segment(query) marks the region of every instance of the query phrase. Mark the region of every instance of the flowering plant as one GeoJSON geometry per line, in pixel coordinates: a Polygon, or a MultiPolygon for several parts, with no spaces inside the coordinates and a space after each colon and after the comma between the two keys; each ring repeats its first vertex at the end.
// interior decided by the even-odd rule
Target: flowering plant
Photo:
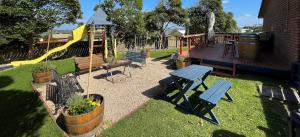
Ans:
{"type": "Polygon", "coordinates": [[[76,95],[72,96],[72,97],[68,99],[67,103],[68,111],[69,115],[79,115],[83,114],[88,113],[94,110],[95,107],[100,106],[100,102],[92,99],[88,99],[84,98],[83,97],[78,95],[76,95]]]}

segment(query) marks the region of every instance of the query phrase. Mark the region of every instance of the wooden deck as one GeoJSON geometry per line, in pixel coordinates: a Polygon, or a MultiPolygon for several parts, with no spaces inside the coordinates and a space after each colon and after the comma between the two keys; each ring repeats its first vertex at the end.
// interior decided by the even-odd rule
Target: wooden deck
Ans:
{"type": "Polygon", "coordinates": [[[237,71],[243,71],[243,70],[255,72],[264,73],[273,75],[277,75],[278,73],[283,76],[288,77],[290,72],[290,67],[289,65],[284,63],[277,58],[274,54],[270,53],[262,53],[258,59],[259,60],[252,61],[254,60],[237,59],[229,55],[223,58],[223,54],[224,46],[221,44],[211,46],[207,47],[193,48],[192,49],[190,54],[193,61],[199,62],[201,61],[206,64],[218,65],[231,67],[232,65],[236,65],[237,71]]]}

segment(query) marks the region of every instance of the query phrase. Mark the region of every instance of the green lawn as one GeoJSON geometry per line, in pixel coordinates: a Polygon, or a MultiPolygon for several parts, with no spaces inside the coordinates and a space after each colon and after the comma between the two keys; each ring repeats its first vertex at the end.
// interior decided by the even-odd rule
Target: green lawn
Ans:
{"type": "MultiPolygon", "coordinates": [[[[32,81],[31,71],[32,65],[27,65],[6,71],[0,72],[0,119],[1,123],[0,130],[0,136],[7,137],[18,136],[46,136],[53,137],[62,136],[62,133],[49,116],[46,110],[38,99],[37,95],[32,92],[30,85],[30,81],[32,81]]],[[[73,60],[69,59],[58,61],[53,62],[57,67],[59,73],[63,73],[70,72],[74,71],[74,65],[73,60]]]]}
{"type": "MultiPolygon", "coordinates": [[[[165,101],[160,99],[152,99],[141,108],[105,131],[101,136],[114,137],[120,136],[127,137],[155,136],[166,137],[170,136],[171,137],[199,136],[207,137],[211,136],[216,137],[222,136],[231,137],[247,136],[256,137],[261,137],[265,136],[270,137],[287,137],[287,123],[286,119],[287,115],[286,108],[283,104],[277,101],[273,101],[260,97],[257,91],[256,86],[260,84],[278,86],[287,86],[284,81],[277,81],[270,78],[250,75],[242,75],[237,78],[226,79],[233,83],[233,87],[230,92],[234,99],[234,103],[231,103],[221,100],[214,110],[215,113],[221,122],[220,127],[203,120],[203,123],[200,118],[190,114],[188,114],[165,101]]],[[[222,78],[213,76],[209,76],[206,84],[211,85],[217,80],[222,78]]]]}
{"type": "MultiPolygon", "coordinates": [[[[152,57],[150,58],[165,59],[170,59],[171,54],[175,53],[179,53],[178,52],[179,49],[177,48],[168,48],[170,49],[156,50],[152,49],[151,52],[150,56],[152,57]]],[[[124,59],[125,55],[125,53],[119,53],[118,55],[118,59],[124,59]]],[[[187,50],[186,46],[185,48],[184,46],[184,50],[187,50]]]]}

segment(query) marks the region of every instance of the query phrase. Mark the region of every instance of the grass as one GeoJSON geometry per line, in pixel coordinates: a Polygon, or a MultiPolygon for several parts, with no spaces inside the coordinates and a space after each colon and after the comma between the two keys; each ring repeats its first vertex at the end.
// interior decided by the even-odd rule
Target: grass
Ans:
{"type": "MultiPolygon", "coordinates": [[[[26,65],[17,68],[1,72],[0,73],[0,119],[1,123],[0,130],[0,136],[6,137],[13,136],[53,136],[57,137],[59,136],[63,136],[63,134],[52,120],[45,109],[42,104],[39,100],[37,95],[32,92],[30,85],[30,81],[32,81],[31,70],[33,65],[26,65]]],[[[70,72],[74,71],[74,63],[72,59],[62,60],[53,62],[51,63],[56,65],[59,73],[63,73],[70,72]]]]}
{"type": "MultiPolygon", "coordinates": [[[[176,48],[168,48],[170,49],[156,50],[152,49],[151,52],[150,56],[151,58],[162,59],[170,59],[171,55],[171,54],[176,53],[178,53],[178,50],[180,49],[176,48]]],[[[119,53],[118,55],[118,59],[124,59],[125,57],[125,53],[119,53]]],[[[186,46],[185,48],[184,46],[184,50],[187,50],[186,46]]]]}
{"type": "MultiPolygon", "coordinates": [[[[265,85],[282,86],[288,86],[285,81],[275,80],[261,76],[246,75],[242,75],[237,78],[232,78],[226,79],[233,83],[233,87],[230,92],[234,99],[234,103],[231,103],[221,100],[217,106],[213,110],[221,122],[220,126],[214,125],[204,120],[202,121],[199,117],[189,114],[170,103],[160,99],[152,99],[148,102],[145,105],[135,112],[123,119],[112,127],[104,131],[101,136],[108,137],[122,136],[125,137],[159,136],[163,137],[174,136],[178,137],[193,136],[206,137],[210,136],[217,137],[221,136],[232,137],[241,137],[246,136],[257,137],[261,137],[265,136],[270,137],[283,137],[288,136],[287,131],[287,120],[286,122],[287,115],[286,106],[278,101],[273,101],[260,97],[257,91],[257,85],[261,84],[265,85]]],[[[217,80],[222,78],[214,76],[209,76],[206,83],[210,86],[217,80]]]]}

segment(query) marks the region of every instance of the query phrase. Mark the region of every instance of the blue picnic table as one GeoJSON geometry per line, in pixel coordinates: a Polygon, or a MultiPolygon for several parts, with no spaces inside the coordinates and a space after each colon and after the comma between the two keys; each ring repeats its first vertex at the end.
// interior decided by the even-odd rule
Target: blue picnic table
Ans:
{"type": "Polygon", "coordinates": [[[201,85],[207,90],[208,88],[204,82],[207,77],[213,70],[213,69],[214,68],[205,66],[197,65],[190,65],[188,67],[174,71],[170,73],[172,79],[176,86],[179,90],[179,94],[178,95],[173,102],[173,103],[178,104],[179,101],[182,97],[184,100],[184,102],[188,110],[192,111],[192,107],[189,100],[187,93],[191,91],[196,91],[201,85]],[[185,84],[183,84],[179,81],[186,81],[185,84]]]}
{"type": "Polygon", "coordinates": [[[220,122],[212,111],[212,110],[224,95],[226,96],[228,102],[232,102],[233,100],[232,98],[227,91],[232,87],[231,83],[225,80],[220,80],[215,83],[212,87],[208,88],[204,81],[207,77],[213,70],[213,69],[214,68],[205,66],[197,65],[190,65],[188,67],[174,71],[170,73],[171,77],[169,77],[160,81],[161,86],[162,85],[166,85],[167,86],[171,84],[175,84],[179,91],[178,95],[171,102],[178,106],[179,106],[194,114],[207,120],[215,124],[219,125],[220,122]],[[205,107],[199,112],[194,111],[194,110],[189,99],[189,97],[188,93],[192,91],[194,91],[198,92],[198,90],[197,90],[200,86],[204,87],[205,91],[200,93],[199,98],[199,103],[202,103],[205,107]],[[183,97],[183,101],[184,107],[183,105],[179,105],[180,99],[182,99],[183,97]],[[205,116],[207,113],[209,117],[205,116]]]}

